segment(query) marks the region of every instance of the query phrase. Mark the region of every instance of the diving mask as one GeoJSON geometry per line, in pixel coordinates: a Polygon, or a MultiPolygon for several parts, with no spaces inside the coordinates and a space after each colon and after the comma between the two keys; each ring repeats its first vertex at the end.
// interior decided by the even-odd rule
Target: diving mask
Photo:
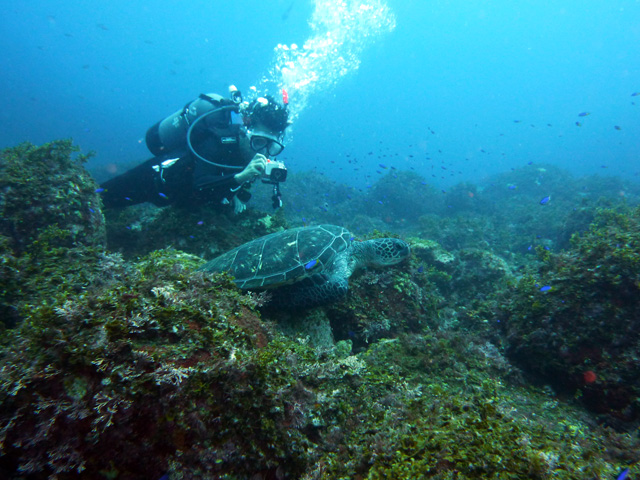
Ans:
{"type": "Polygon", "coordinates": [[[263,132],[259,132],[247,131],[250,141],[250,145],[253,151],[264,155],[270,157],[276,156],[282,152],[284,148],[284,146],[277,137],[263,132]]]}

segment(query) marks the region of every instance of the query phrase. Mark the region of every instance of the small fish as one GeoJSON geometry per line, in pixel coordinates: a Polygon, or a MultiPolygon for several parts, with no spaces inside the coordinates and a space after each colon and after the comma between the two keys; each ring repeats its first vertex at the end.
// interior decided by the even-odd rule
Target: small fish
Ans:
{"type": "Polygon", "coordinates": [[[530,244],[527,249],[529,251],[531,251],[533,248],[532,244],[531,246],[530,244]]]}
{"type": "Polygon", "coordinates": [[[157,194],[162,198],[167,199],[168,199],[168,196],[165,194],[161,192],[157,194]]]}
{"type": "Polygon", "coordinates": [[[625,480],[629,474],[630,468],[626,467],[628,468],[623,469],[616,478],[616,480],[625,480]]]}
{"type": "Polygon", "coordinates": [[[616,130],[621,130],[621,127],[617,125],[615,125],[614,128],[616,130]]]}
{"type": "Polygon", "coordinates": [[[97,188],[96,190],[95,188],[95,193],[100,193],[105,191],[105,189],[103,188],[97,188]]]}
{"type": "Polygon", "coordinates": [[[203,225],[204,223],[202,220],[200,221],[198,221],[197,224],[199,226],[203,225]]]}
{"type": "Polygon", "coordinates": [[[508,189],[513,190],[517,188],[515,185],[510,185],[509,184],[508,189]]]}
{"type": "Polygon", "coordinates": [[[539,290],[542,292],[546,292],[550,290],[551,290],[552,287],[547,285],[545,286],[541,286],[539,290]]]}
{"type": "Polygon", "coordinates": [[[379,167],[383,169],[386,169],[387,167],[387,166],[383,164],[379,164],[379,167]]]}
{"type": "Polygon", "coordinates": [[[539,201],[540,205],[544,205],[548,203],[549,202],[551,197],[550,196],[546,196],[539,201]]]}
{"type": "Polygon", "coordinates": [[[423,273],[424,269],[424,267],[423,266],[419,266],[417,270],[418,273],[423,273]]]}
{"type": "Polygon", "coordinates": [[[635,92],[631,94],[632,97],[639,96],[640,96],[640,92],[635,92]]]}
{"type": "Polygon", "coordinates": [[[318,261],[317,259],[313,259],[306,264],[304,265],[305,269],[306,270],[310,270],[315,267],[318,263],[318,261]]]}
{"type": "Polygon", "coordinates": [[[578,114],[578,116],[583,117],[590,115],[590,112],[582,112],[578,114]]]}
{"type": "Polygon", "coordinates": [[[580,127],[583,125],[579,122],[575,122],[575,125],[579,127],[580,127]]]}

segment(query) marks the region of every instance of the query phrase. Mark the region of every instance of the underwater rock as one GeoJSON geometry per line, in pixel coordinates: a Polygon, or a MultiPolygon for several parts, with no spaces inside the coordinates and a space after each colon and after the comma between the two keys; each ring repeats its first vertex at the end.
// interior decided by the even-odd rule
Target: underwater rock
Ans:
{"type": "Polygon", "coordinates": [[[172,247],[206,258],[211,258],[258,237],[286,228],[287,224],[283,214],[279,211],[271,215],[250,208],[239,216],[227,211],[207,205],[187,209],[179,206],[157,207],[150,204],[142,204],[118,210],[114,209],[105,211],[107,222],[108,249],[122,253],[127,258],[135,258],[155,250],[172,247]]]}
{"type": "Polygon", "coordinates": [[[411,243],[412,251],[418,259],[428,264],[434,265],[445,270],[447,270],[451,268],[455,258],[454,254],[442,248],[438,242],[431,240],[416,238],[411,238],[411,243]]]}
{"type": "Polygon", "coordinates": [[[370,216],[381,219],[386,223],[399,227],[403,227],[408,223],[415,222],[420,216],[430,213],[436,213],[442,211],[442,200],[436,192],[435,188],[427,184],[424,178],[414,172],[392,170],[375,182],[367,192],[367,199],[360,209],[370,216]]]}
{"type": "Polygon", "coordinates": [[[87,155],[74,155],[78,150],[70,140],[59,140],[38,147],[28,143],[0,151],[0,309],[2,320],[0,326],[13,327],[20,321],[20,308],[18,304],[21,299],[37,294],[43,302],[49,302],[52,294],[56,294],[73,284],[66,292],[75,295],[87,284],[84,269],[91,271],[89,256],[103,251],[106,239],[106,230],[96,183],[82,165],[88,159],[87,155]],[[72,257],[81,257],[88,254],[85,263],[75,263],[72,257]],[[64,287],[63,276],[67,281],[64,287]]]}
{"type": "Polygon", "coordinates": [[[452,277],[449,286],[450,290],[460,297],[468,299],[491,296],[498,292],[501,286],[505,286],[509,281],[514,279],[511,268],[505,260],[491,251],[475,249],[464,249],[459,251],[457,257],[451,266],[450,272],[452,277]]]}
{"type": "Polygon", "coordinates": [[[558,254],[539,248],[538,253],[544,264],[538,275],[524,277],[504,301],[501,324],[507,339],[509,357],[526,371],[549,383],[560,391],[578,395],[586,406],[610,424],[622,429],[634,428],[640,421],[640,363],[637,358],[640,346],[640,209],[601,210],[588,232],[572,237],[570,250],[558,254]]]}
{"type": "Polygon", "coordinates": [[[10,248],[17,253],[23,253],[45,228],[55,226],[68,234],[64,242],[66,246],[81,244],[88,246],[104,246],[106,238],[104,217],[101,212],[101,202],[96,191],[98,186],[82,165],[88,159],[88,155],[74,155],[79,149],[73,146],[71,140],[59,140],[38,147],[27,142],[12,148],[7,148],[0,153],[0,234],[10,238],[10,248]]]}

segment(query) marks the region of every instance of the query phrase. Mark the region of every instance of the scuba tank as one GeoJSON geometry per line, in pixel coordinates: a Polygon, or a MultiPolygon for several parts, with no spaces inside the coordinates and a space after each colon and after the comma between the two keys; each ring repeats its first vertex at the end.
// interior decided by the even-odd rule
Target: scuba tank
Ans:
{"type": "Polygon", "coordinates": [[[147,147],[154,156],[158,156],[175,150],[187,146],[187,133],[190,127],[199,117],[208,112],[219,109],[224,106],[237,105],[237,96],[241,98],[238,93],[236,95],[232,94],[238,91],[233,86],[233,91],[230,86],[231,100],[225,98],[217,94],[202,94],[196,99],[188,103],[181,109],[157,123],[148,129],[145,139],[147,147]]]}

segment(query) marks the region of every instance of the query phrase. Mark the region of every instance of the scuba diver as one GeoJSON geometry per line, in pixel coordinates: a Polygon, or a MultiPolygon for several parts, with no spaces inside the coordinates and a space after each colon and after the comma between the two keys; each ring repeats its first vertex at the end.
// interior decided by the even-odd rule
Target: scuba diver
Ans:
{"type": "Polygon", "coordinates": [[[226,205],[231,203],[236,214],[244,211],[251,196],[250,189],[252,182],[260,176],[264,183],[273,184],[273,208],[281,206],[279,183],[285,181],[287,171],[284,163],[273,159],[284,150],[283,140],[285,128],[289,125],[287,92],[283,90],[283,104],[278,103],[273,97],[266,95],[249,102],[243,102],[240,92],[231,85],[229,99],[216,94],[202,94],[183,108],[151,127],[146,134],[146,145],[155,157],[128,171],[101,184],[100,188],[104,206],[108,208],[117,208],[147,202],[160,206],[171,205],[188,206],[210,202],[226,205]]]}

